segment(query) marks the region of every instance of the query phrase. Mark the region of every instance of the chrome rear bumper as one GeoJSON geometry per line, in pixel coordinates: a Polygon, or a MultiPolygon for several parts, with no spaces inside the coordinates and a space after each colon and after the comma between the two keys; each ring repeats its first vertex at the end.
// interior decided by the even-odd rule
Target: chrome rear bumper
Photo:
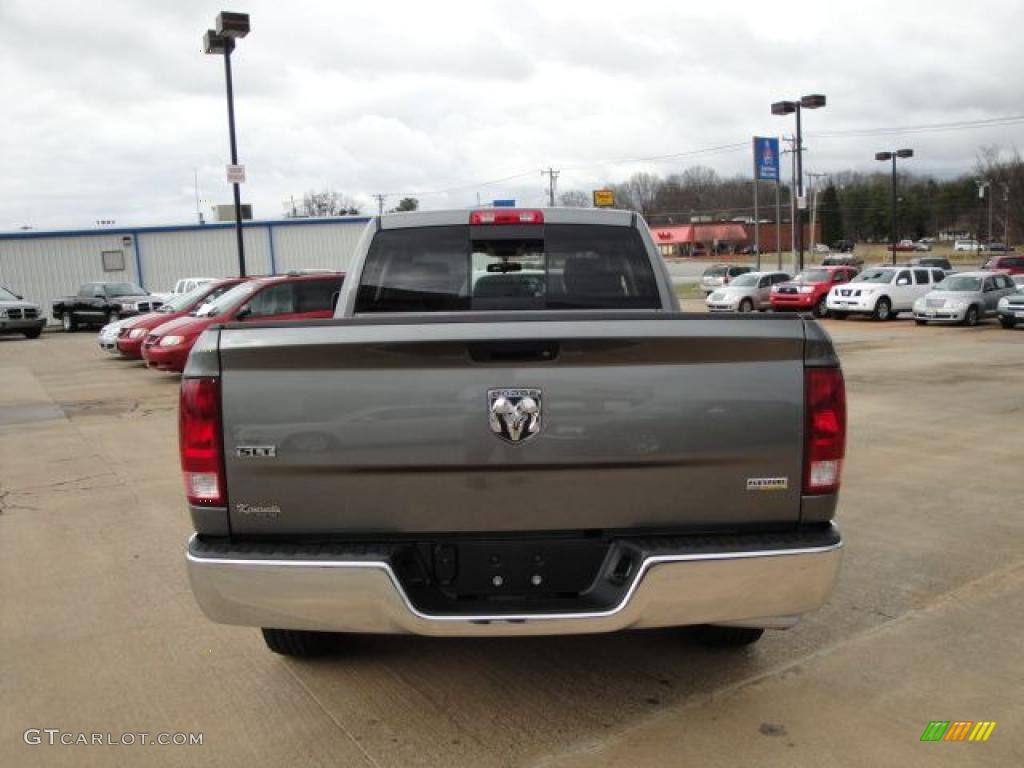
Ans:
{"type": "Polygon", "coordinates": [[[186,560],[193,591],[204,614],[218,623],[291,629],[364,633],[408,633],[439,636],[484,636],[595,633],[637,628],[719,624],[774,628],[790,627],[805,613],[819,608],[829,598],[838,574],[842,543],[838,536],[826,546],[771,550],[658,555],[644,559],[620,602],[608,610],[594,612],[481,615],[427,614],[414,607],[387,560],[361,559],[346,560],[249,557],[234,553],[221,557],[198,551],[195,535],[190,541],[186,560]]]}

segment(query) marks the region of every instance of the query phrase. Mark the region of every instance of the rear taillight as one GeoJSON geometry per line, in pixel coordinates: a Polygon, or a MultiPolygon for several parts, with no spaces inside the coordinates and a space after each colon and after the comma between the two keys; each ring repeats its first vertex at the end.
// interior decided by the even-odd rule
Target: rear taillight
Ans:
{"type": "Polygon", "coordinates": [[[841,371],[836,368],[810,369],[806,372],[805,391],[806,424],[805,431],[805,457],[803,490],[805,494],[817,495],[837,492],[840,485],[842,466],[845,452],[846,418],[845,386],[841,371]]]}
{"type": "Polygon", "coordinates": [[[188,501],[193,504],[222,506],[225,502],[221,422],[220,387],[219,379],[213,378],[182,379],[180,397],[179,420],[179,438],[181,461],[188,501]]]}
{"type": "Polygon", "coordinates": [[[471,212],[469,224],[473,225],[544,224],[544,216],[542,210],[527,210],[507,209],[505,210],[484,210],[471,212]]]}

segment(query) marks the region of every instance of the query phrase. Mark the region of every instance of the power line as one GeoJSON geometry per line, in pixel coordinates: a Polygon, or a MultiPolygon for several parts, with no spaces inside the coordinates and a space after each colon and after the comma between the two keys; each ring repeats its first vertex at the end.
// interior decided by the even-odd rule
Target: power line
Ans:
{"type": "Polygon", "coordinates": [[[842,131],[830,131],[807,134],[816,138],[838,138],[894,135],[954,131],[976,128],[998,127],[1015,125],[1024,123],[1024,115],[1017,115],[995,118],[932,124],[925,124],[897,127],[853,129],[842,131]]]}
{"type": "MultiPolygon", "coordinates": [[[[941,123],[888,127],[868,128],[809,133],[805,136],[817,139],[848,138],[895,135],[917,133],[935,133],[982,128],[1000,127],[1024,124],[1024,115],[1011,115],[1002,117],[941,123]]],[[[735,152],[748,149],[750,145],[749,140],[691,150],[647,156],[581,163],[574,165],[562,165],[560,172],[586,170],[595,168],[696,157],[700,156],[735,152]]],[[[459,184],[439,189],[414,192],[390,192],[386,195],[421,197],[446,194],[496,185],[533,175],[537,171],[529,170],[499,178],[471,183],[459,184]]]]}

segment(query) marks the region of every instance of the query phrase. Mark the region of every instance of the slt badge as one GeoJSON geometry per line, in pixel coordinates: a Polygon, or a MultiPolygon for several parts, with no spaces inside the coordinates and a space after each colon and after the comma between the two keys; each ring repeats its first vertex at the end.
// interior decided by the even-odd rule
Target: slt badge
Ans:
{"type": "Polygon", "coordinates": [[[540,389],[522,388],[488,390],[488,407],[490,428],[496,435],[507,442],[518,443],[538,434],[542,428],[541,413],[542,401],[540,389]]]}

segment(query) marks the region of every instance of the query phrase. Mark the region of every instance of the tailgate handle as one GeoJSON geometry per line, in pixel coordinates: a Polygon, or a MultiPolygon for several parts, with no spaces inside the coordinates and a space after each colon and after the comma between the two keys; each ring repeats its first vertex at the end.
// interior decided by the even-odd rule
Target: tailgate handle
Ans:
{"type": "Polygon", "coordinates": [[[559,343],[550,341],[495,341],[491,342],[477,342],[468,344],[469,353],[472,361],[482,363],[504,363],[545,362],[557,359],[559,352],[559,343]]]}

